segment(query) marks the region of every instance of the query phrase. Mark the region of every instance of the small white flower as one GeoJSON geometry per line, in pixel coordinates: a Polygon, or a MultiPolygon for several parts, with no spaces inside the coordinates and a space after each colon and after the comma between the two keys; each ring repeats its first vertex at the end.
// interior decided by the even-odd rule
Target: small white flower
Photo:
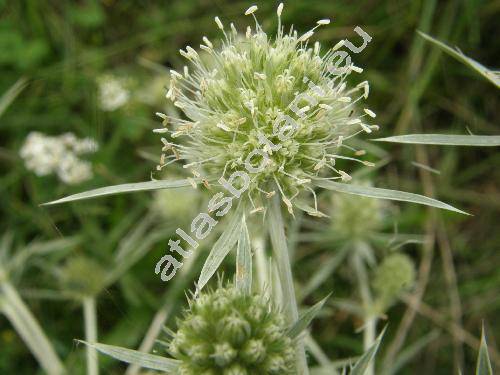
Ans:
{"type": "Polygon", "coordinates": [[[94,140],[89,138],[79,139],[72,133],[67,133],[54,137],[45,135],[39,132],[31,132],[27,137],[22,147],[19,152],[25,163],[26,168],[32,171],[38,176],[44,176],[52,174],[56,174],[60,180],[67,184],[76,184],[92,178],[92,168],[89,162],[81,160],[78,156],[84,154],[92,153],[96,151],[98,146],[94,140]]]}
{"type": "Polygon", "coordinates": [[[99,96],[100,106],[102,110],[107,111],[113,111],[125,105],[130,99],[130,91],[126,88],[126,84],[124,80],[118,78],[111,75],[103,75],[98,80],[99,96]]]}

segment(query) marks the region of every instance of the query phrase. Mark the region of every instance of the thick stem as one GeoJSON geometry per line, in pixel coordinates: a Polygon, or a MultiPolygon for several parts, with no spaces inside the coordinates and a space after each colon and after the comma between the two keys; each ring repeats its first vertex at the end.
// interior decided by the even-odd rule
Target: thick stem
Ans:
{"type": "MultiPolygon", "coordinates": [[[[377,319],[371,312],[373,301],[369,284],[369,280],[363,259],[359,254],[354,254],[354,262],[363,308],[363,319],[364,323],[363,338],[363,347],[365,352],[372,347],[376,339],[376,329],[377,319]]],[[[374,361],[372,360],[366,370],[365,375],[374,375],[374,361]]]]}
{"type": "MultiPolygon", "coordinates": [[[[97,322],[96,305],[96,301],[94,297],[89,296],[83,298],[84,326],[85,324],[85,340],[89,343],[97,343],[97,322]]],[[[98,353],[93,347],[87,346],[86,356],[87,364],[87,375],[99,375],[98,357],[98,353]]]]}
{"type": "Polygon", "coordinates": [[[21,337],[31,352],[45,372],[50,375],[60,375],[66,373],[63,365],[38,322],[12,285],[7,281],[0,282],[0,308],[14,327],[16,331],[21,337]]]}
{"type": "MultiPolygon", "coordinates": [[[[283,219],[281,213],[280,199],[278,194],[272,198],[269,213],[269,231],[272,244],[274,259],[277,265],[279,272],[279,276],[282,289],[284,304],[285,302],[284,311],[291,325],[298,320],[298,308],[294,288],[291,266],[287,247],[287,243],[285,235],[283,219]]],[[[305,375],[309,374],[305,350],[303,342],[300,337],[297,341],[297,364],[300,375],[305,375]]]]}

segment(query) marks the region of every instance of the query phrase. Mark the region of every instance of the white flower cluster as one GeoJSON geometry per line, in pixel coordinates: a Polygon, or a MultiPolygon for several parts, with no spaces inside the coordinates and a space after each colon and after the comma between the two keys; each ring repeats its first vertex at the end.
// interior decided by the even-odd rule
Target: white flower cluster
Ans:
{"type": "Polygon", "coordinates": [[[71,133],[66,133],[59,136],[48,136],[39,132],[31,132],[26,139],[20,151],[20,156],[24,159],[26,168],[33,171],[37,176],[43,176],[56,173],[60,180],[67,184],[77,184],[91,178],[93,176],[91,163],[80,159],[79,155],[91,153],[96,151],[98,147],[97,143],[92,139],[88,138],[80,139],[71,133]]]}
{"type": "Polygon", "coordinates": [[[108,74],[102,76],[97,80],[99,92],[99,100],[101,109],[105,111],[113,111],[125,105],[130,99],[130,92],[127,88],[127,84],[126,80],[108,74]]]}

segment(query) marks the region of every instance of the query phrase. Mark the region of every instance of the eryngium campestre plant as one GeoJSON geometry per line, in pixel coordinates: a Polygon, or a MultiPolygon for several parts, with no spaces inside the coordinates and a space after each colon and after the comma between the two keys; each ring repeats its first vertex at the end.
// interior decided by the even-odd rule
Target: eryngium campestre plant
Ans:
{"type": "Polygon", "coordinates": [[[277,310],[270,307],[270,303],[265,297],[258,295],[248,295],[231,286],[200,294],[198,298],[190,301],[190,307],[182,319],[178,320],[178,328],[169,345],[169,353],[181,362],[179,373],[184,375],[221,374],[225,375],[276,374],[295,374],[295,353],[293,340],[286,335],[286,327],[284,317],[277,310]]]}
{"type": "MultiPolygon", "coordinates": [[[[345,44],[344,40],[323,52],[318,41],[311,46],[309,41],[317,27],[331,23],[327,19],[318,21],[313,29],[301,35],[292,26],[286,34],[280,18],[283,7],[281,3],[278,9],[278,30],[275,38],[270,38],[263,30],[255,17],[255,28],[248,27],[245,34],[239,34],[232,22],[228,31],[217,16],[215,20],[224,37],[221,43],[213,43],[205,37],[200,48],[205,52],[201,55],[189,46],[179,52],[190,62],[181,75],[172,69],[170,86],[166,96],[185,114],[182,119],[160,113],[164,126],[155,132],[169,134],[169,139],[162,137],[163,147],[159,169],[176,160],[183,160],[194,176],[214,180],[238,170],[243,170],[248,157],[252,166],[267,164],[263,171],[253,173],[248,195],[254,205],[261,197],[273,195],[277,187],[288,210],[292,211],[292,201],[304,188],[311,191],[310,180],[328,172],[328,179],[350,180],[350,174],[336,167],[336,159],[360,160],[342,154],[346,146],[342,142],[361,132],[370,132],[378,126],[365,124],[365,117],[376,117],[369,108],[362,111],[357,107],[360,100],[368,96],[370,85],[365,81],[351,88],[345,80],[350,73],[363,71],[352,64],[338,67],[339,57],[335,52],[345,44]],[[283,126],[285,116],[289,116],[297,123],[292,136],[284,141],[280,140],[275,126],[282,126],[292,133],[292,127],[283,126]],[[252,152],[259,149],[267,153],[269,158],[266,162],[262,156],[253,156],[252,152]],[[280,145],[278,150],[271,145],[280,145]]],[[[252,6],[244,14],[252,16],[258,7],[252,6]]]]}

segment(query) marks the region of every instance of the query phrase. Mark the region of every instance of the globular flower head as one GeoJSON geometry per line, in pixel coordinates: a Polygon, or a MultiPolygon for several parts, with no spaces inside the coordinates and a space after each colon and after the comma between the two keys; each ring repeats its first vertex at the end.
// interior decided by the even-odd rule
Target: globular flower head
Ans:
{"type": "Polygon", "coordinates": [[[270,302],[265,297],[258,295],[246,295],[234,287],[220,288],[212,292],[205,292],[190,302],[190,308],[178,322],[178,330],[173,336],[168,349],[172,356],[181,361],[179,372],[184,375],[213,374],[236,375],[265,374],[294,374],[295,354],[293,340],[288,337],[285,332],[286,327],[284,317],[270,306],[270,302]]]}
{"type": "Polygon", "coordinates": [[[61,284],[65,290],[79,297],[94,296],[102,290],[106,277],[106,273],[102,266],[92,259],[85,256],[77,255],[69,258],[61,271],[61,284]]]}
{"type": "MultiPolygon", "coordinates": [[[[346,140],[361,132],[370,132],[378,126],[365,124],[366,117],[376,117],[371,110],[359,111],[356,102],[368,96],[369,88],[367,81],[351,88],[345,80],[351,72],[363,71],[352,64],[339,67],[339,55],[335,53],[343,46],[344,41],[323,52],[319,43],[309,42],[317,27],[328,24],[330,20],[320,20],[312,30],[300,35],[293,27],[285,34],[280,18],[283,6],[278,7],[279,25],[276,37],[270,38],[256,20],[253,28],[249,26],[244,34],[239,34],[233,24],[226,28],[216,16],[216,23],[224,36],[222,43],[213,43],[205,37],[200,48],[205,56],[189,46],[179,52],[189,61],[182,74],[171,70],[171,80],[167,96],[184,114],[183,118],[176,118],[159,113],[164,121],[164,128],[155,131],[170,134],[170,138],[161,138],[164,145],[160,168],[172,161],[182,159],[195,176],[213,180],[240,170],[249,172],[251,180],[248,190],[250,198],[264,198],[278,192],[291,212],[293,198],[305,189],[309,190],[313,179],[329,174],[328,179],[350,180],[349,174],[337,168],[337,159],[357,159],[340,155],[346,140]]],[[[252,6],[244,13],[252,16],[258,7],[252,6]]]]}
{"type": "MultiPolygon", "coordinates": [[[[350,240],[369,239],[369,237],[383,226],[384,210],[384,204],[381,200],[372,198],[347,194],[336,194],[332,196],[332,208],[330,213],[333,232],[339,237],[350,240]]],[[[363,181],[357,185],[366,186],[371,186],[371,182],[363,181]]]]}
{"type": "Polygon", "coordinates": [[[375,271],[373,282],[373,287],[380,305],[385,308],[389,307],[404,291],[412,287],[415,281],[415,268],[413,262],[407,255],[400,253],[395,253],[387,256],[377,268],[375,271]]]}

